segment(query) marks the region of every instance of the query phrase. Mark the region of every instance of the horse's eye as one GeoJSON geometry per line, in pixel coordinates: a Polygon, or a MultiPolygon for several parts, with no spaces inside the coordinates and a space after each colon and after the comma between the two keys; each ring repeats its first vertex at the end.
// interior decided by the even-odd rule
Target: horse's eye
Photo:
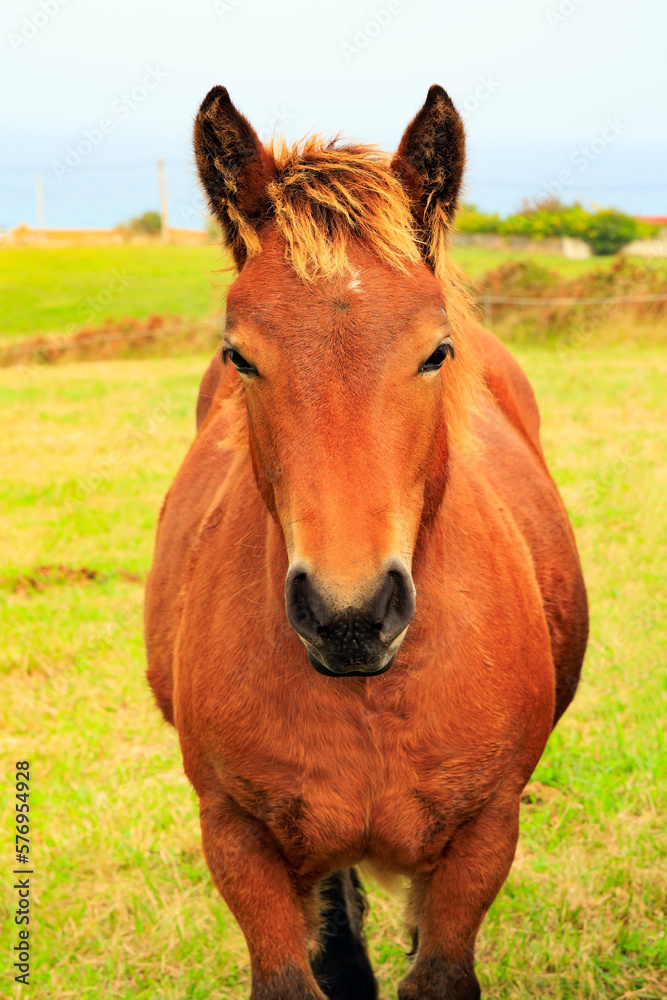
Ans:
{"type": "Polygon", "coordinates": [[[224,359],[231,361],[240,373],[247,376],[254,376],[258,374],[257,369],[249,362],[237,351],[230,347],[226,347],[223,352],[224,359]]]}
{"type": "Polygon", "coordinates": [[[440,369],[445,360],[448,355],[453,359],[455,355],[453,344],[449,337],[440,343],[436,349],[428,359],[420,364],[418,369],[419,373],[433,372],[440,369]]]}

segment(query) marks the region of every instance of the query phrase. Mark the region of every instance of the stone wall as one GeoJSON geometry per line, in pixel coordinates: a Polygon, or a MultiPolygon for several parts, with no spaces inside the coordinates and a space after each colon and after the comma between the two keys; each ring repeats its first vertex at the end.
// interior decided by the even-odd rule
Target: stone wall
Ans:
{"type": "Polygon", "coordinates": [[[667,238],[662,239],[644,240],[637,240],[630,243],[621,249],[620,253],[626,256],[655,257],[667,257],[667,238]]]}
{"type": "Polygon", "coordinates": [[[451,241],[453,246],[497,250],[505,250],[528,253],[539,253],[549,255],[561,256],[571,259],[588,259],[591,255],[591,250],[588,244],[583,241],[569,237],[546,237],[542,239],[513,235],[507,236],[491,233],[453,233],[451,241]]]}

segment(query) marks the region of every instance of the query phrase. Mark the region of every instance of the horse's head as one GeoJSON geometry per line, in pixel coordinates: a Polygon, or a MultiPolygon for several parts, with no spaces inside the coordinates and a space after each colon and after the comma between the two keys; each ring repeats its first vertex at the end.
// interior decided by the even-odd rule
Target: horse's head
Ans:
{"type": "Polygon", "coordinates": [[[392,162],[370,147],[325,145],[314,139],[292,149],[264,149],[247,120],[234,108],[225,89],[217,87],[205,98],[195,124],[195,149],[201,178],[240,273],[229,291],[224,356],[238,370],[247,407],[251,451],[258,486],[270,511],[282,527],[289,560],[285,597],[289,621],[303,640],[314,668],[326,674],[377,674],[389,668],[416,609],[411,567],[420,529],[438,509],[445,489],[448,453],[470,383],[469,349],[459,334],[462,311],[445,257],[445,236],[456,206],[464,159],[463,123],[442,88],[432,86],[424,107],[408,127],[392,162]]]}

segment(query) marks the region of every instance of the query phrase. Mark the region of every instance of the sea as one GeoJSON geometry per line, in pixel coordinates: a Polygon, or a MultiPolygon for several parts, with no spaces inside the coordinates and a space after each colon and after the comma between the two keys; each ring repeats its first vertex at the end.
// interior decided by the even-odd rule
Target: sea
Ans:
{"type": "MultiPolygon", "coordinates": [[[[164,136],[147,136],[135,144],[96,146],[79,135],[67,146],[62,140],[45,143],[23,135],[21,141],[0,144],[0,229],[8,230],[22,223],[37,226],[36,175],[41,175],[45,220],[47,227],[113,227],[147,211],[159,209],[158,158],[164,158],[170,225],[204,229],[206,209],[188,142],[164,136]]],[[[588,206],[616,207],[635,215],[666,216],[667,208],[667,146],[619,144],[616,148],[584,148],[561,143],[517,143],[488,142],[470,147],[463,199],[478,206],[481,210],[506,215],[519,208],[524,200],[555,194],[566,204],[577,200],[588,206]]]]}

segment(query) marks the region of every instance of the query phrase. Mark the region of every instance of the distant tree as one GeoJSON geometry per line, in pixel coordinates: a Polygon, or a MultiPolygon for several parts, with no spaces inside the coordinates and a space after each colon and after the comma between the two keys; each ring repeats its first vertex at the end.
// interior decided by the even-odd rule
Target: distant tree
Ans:
{"type": "Polygon", "coordinates": [[[159,212],[153,210],[144,212],[141,216],[135,217],[130,219],[127,227],[131,232],[151,235],[155,235],[161,233],[161,218],[159,212]]]}
{"type": "Polygon", "coordinates": [[[587,234],[584,238],[589,242],[595,255],[610,255],[616,253],[624,246],[643,235],[642,231],[644,227],[635,219],[613,209],[599,211],[591,215],[587,234]]]}

